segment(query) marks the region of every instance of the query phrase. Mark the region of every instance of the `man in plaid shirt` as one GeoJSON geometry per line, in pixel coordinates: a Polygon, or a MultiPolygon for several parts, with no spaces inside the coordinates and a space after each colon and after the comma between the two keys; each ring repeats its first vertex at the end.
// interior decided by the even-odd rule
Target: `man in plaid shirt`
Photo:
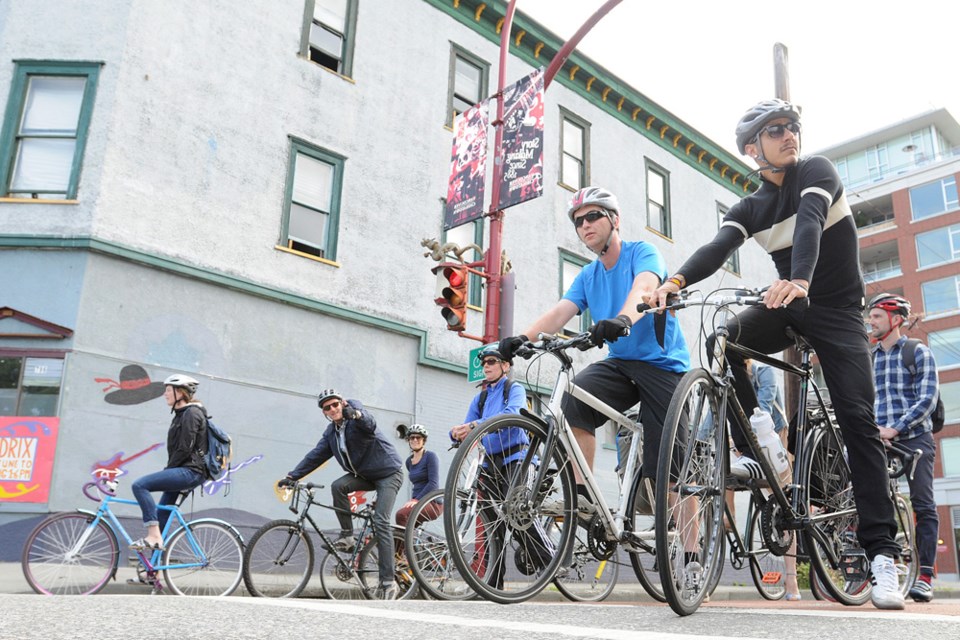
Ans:
{"type": "Polygon", "coordinates": [[[910,315],[910,303],[900,296],[884,293],[870,300],[868,320],[871,328],[871,336],[877,343],[874,352],[874,365],[876,393],[875,405],[880,436],[883,441],[895,440],[913,451],[919,449],[923,452],[912,477],[908,477],[911,500],[916,519],[917,547],[921,574],[908,593],[916,602],[929,602],[933,597],[932,582],[938,537],[938,517],[933,491],[933,475],[935,447],[932,431],[931,415],[936,405],[938,386],[936,363],[931,351],[926,345],[918,344],[915,353],[915,375],[903,363],[902,350],[908,338],[901,335],[901,328],[910,315]]]}

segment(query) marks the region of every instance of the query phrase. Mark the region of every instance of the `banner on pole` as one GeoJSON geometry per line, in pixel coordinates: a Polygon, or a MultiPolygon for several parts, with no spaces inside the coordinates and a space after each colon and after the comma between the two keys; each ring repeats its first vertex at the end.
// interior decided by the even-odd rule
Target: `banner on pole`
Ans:
{"type": "Polygon", "coordinates": [[[484,101],[462,113],[456,123],[456,135],[453,143],[451,168],[444,219],[444,229],[448,230],[483,216],[484,190],[486,170],[488,115],[488,102],[484,101]]]}
{"type": "Polygon", "coordinates": [[[544,70],[540,68],[504,90],[503,143],[499,152],[502,171],[498,206],[501,210],[542,195],[543,185],[543,164],[544,70]]]}

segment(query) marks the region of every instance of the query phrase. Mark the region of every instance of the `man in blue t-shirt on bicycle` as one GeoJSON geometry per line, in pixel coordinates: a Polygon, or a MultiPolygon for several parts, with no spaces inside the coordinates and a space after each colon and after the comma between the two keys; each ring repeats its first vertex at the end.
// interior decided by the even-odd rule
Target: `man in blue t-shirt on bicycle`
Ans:
{"type": "MultiPolygon", "coordinates": [[[[596,346],[610,345],[608,357],[585,368],[575,378],[575,384],[622,413],[640,401],[645,444],[642,471],[644,477],[655,478],[662,427],[671,397],[681,377],[689,368],[689,354],[677,319],[664,314],[641,316],[636,307],[667,278],[665,261],[656,247],[643,241],[627,242],[620,238],[620,206],[616,197],[603,187],[589,186],[578,191],[571,200],[567,212],[579,238],[598,257],[581,271],[561,300],[532,324],[522,335],[504,338],[498,348],[504,357],[511,358],[521,345],[543,333],[556,334],[574,317],[588,310],[595,321],[589,330],[596,346]]],[[[568,395],[563,400],[562,409],[588,464],[592,470],[596,447],[595,429],[607,421],[606,416],[568,395]]],[[[584,517],[594,512],[595,508],[583,485],[582,478],[577,477],[578,509],[584,517]]]]}

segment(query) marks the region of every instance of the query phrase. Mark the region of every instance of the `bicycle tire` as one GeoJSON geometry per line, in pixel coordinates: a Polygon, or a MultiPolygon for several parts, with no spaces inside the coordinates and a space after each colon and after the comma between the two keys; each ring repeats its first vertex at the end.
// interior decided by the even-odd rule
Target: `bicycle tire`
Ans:
{"type": "Polygon", "coordinates": [[[590,549],[587,528],[581,524],[576,529],[573,551],[573,562],[568,566],[562,567],[553,581],[559,592],[569,600],[577,602],[599,602],[605,600],[613,591],[617,583],[622,560],[619,545],[615,548],[611,557],[607,559],[597,559],[590,549]]]}
{"type": "Polygon", "coordinates": [[[329,551],[322,560],[320,566],[320,573],[321,585],[326,598],[334,600],[353,600],[370,599],[365,592],[366,587],[360,580],[356,567],[359,560],[359,554],[349,554],[345,559],[333,551],[329,551]]]}
{"type": "Polygon", "coordinates": [[[113,529],[103,520],[99,520],[77,556],[70,557],[68,553],[94,520],[94,514],[76,513],[53,514],[42,521],[28,536],[21,555],[21,566],[27,582],[35,592],[45,595],[92,595],[103,589],[111,578],[115,578],[119,560],[119,545],[113,529]]]}
{"type": "Polygon", "coordinates": [[[898,573],[898,578],[901,593],[906,597],[920,573],[920,564],[916,542],[916,534],[915,523],[912,510],[901,495],[896,494],[894,499],[895,517],[898,529],[896,539],[902,549],[898,563],[902,568],[898,573]]]}
{"type": "Polygon", "coordinates": [[[864,603],[870,598],[871,584],[866,571],[852,578],[842,565],[831,562],[831,555],[841,559],[861,556],[859,543],[856,535],[858,520],[855,512],[830,518],[830,512],[838,513],[852,510],[855,506],[849,467],[845,457],[844,447],[838,429],[827,427],[814,429],[804,443],[806,452],[801,478],[804,489],[805,513],[817,516],[817,520],[811,524],[822,535],[824,542],[810,529],[803,530],[812,568],[819,576],[824,595],[844,605],[857,606],[864,603]]]}
{"type": "Polygon", "coordinates": [[[570,553],[575,522],[575,497],[572,465],[557,440],[547,445],[548,432],[543,424],[525,416],[506,414],[488,420],[473,430],[459,447],[447,477],[444,496],[444,527],[452,558],[461,575],[475,592],[485,599],[502,604],[522,602],[536,595],[554,578],[561,563],[570,553]],[[513,448],[522,453],[521,460],[500,467],[487,457],[481,440],[488,435],[492,442],[505,437],[516,436],[520,431],[530,444],[513,448]],[[543,529],[544,519],[557,513],[542,513],[544,504],[555,500],[560,503],[558,529],[554,538],[543,529]],[[541,487],[531,486],[539,468],[546,463],[549,473],[541,487]],[[482,473],[476,472],[482,458],[485,462],[482,473]],[[477,515],[484,512],[488,517],[478,519],[477,515]]]}
{"type": "MultiPolygon", "coordinates": [[[[371,600],[376,599],[376,594],[379,583],[379,552],[376,538],[372,536],[361,551],[358,558],[358,576],[363,587],[363,593],[364,597],[371,600]]],[[[397,586],[396,600],[405,600],[414,598],[418,590],[416,580],[405,559],[400,552],[403,544],[399,531],[394,531],[394,580],[397,586]]]]}
{"type": "Polygon", "coordinates": [[[656,545],[659,570],[665,597],[672,610],[679,615],[689,615],[697,610],[708,592],[709,583],[717,564],[724,561],[722,554],[724,495],[727,445],[724,428],[725,418],[719,415],[716,386],[710,374],[701,368],[685,373],[673,394],[664,422],[658,465],[655,499],[656,523],[656,545]]]}
{"type": "Polygon", "coordinates": [[[745,538],[747,556],[751,577],[758,592],[764,599],[773,601],[782,599],[786,593],[786,568],[785,557],[776,555],[766,548],[761,530],[761,510],[752,507],[745,538]]]}
{"type": "Polygon", "coordinates": [[[238,533],[227,523],[213,520],[197,520],[189,523],[175,532],[166,542],[162,557],[162,564],[171,567],[163,570],[165,582],[172,592],[179,595],[202,596],[228,596],[234,592],[243,579],[243,542],[238,533]],[[175,567],[182,564],[199,566],[175,567]],[[197,546],[202,554],[198,555],[197,546]],[[187,534],[189,529],[192,539],[187,534]]]}
{"type": "Polygon", "coordinates": [[[294,521],[281,519],[268,522],[255,532],[245,550],[243,560],[243,579],[247,590],[253,597],[294,598],[301,594],[311,578],[315,556],[313,543],[307,532],[294,521]]]}
{"type": "Polygon", "coordinates": [[[437,503],[442,510],[443,489],[428,493],[420,499],[411,511],[405,532],[405,552],[412,571],[421,590],[427,597],[437,600],[466,600],[476,597],[475,593],[460,575],[451,557],[444,528],[442,513],[435,519],[428,519],[420,514],[437,503]]]}
{"type": "Polygon", "coordinates": [[[635,574],[640,584],[649,596],[659,602],[666,602],[658,569],[654,535],[655,531],[655,505],[651,503],[649,510],[642,499],[641,487],[642,481],[639,467],[633,481],[627,505],[627,513],[632,515],[625,519],[625,525],[629,526],[631,532],[643,539],[644,543],[649,546],[649,550],[627,548],[626,550],[635,574]],[[651,513],[640,513],[648,511],[651,513]]]}

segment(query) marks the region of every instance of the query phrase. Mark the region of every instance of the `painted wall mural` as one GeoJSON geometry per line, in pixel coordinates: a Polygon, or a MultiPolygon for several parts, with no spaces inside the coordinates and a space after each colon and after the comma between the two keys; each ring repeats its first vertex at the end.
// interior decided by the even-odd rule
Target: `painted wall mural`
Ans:
{"type": "Polygon", "coordinates": [[[138,365],[132,364],[123,367],[120,372],[118,381],[108,378],[95,378],[95,382],[108,385],[102,390],[106,393],[104,400],[108,403],[118,405],[130,405],[139,404],[163,396],[164,392],[164,386],[162,382],[152,382],[144,368],[138,365]]]}
{"type": "Polygon", "coordinates": [[[27,418],[21,417],[0,417],[0,502],[44,503],[48,501],[50,485],[59,427],[59,419],[54,417],[27,418]]]}

